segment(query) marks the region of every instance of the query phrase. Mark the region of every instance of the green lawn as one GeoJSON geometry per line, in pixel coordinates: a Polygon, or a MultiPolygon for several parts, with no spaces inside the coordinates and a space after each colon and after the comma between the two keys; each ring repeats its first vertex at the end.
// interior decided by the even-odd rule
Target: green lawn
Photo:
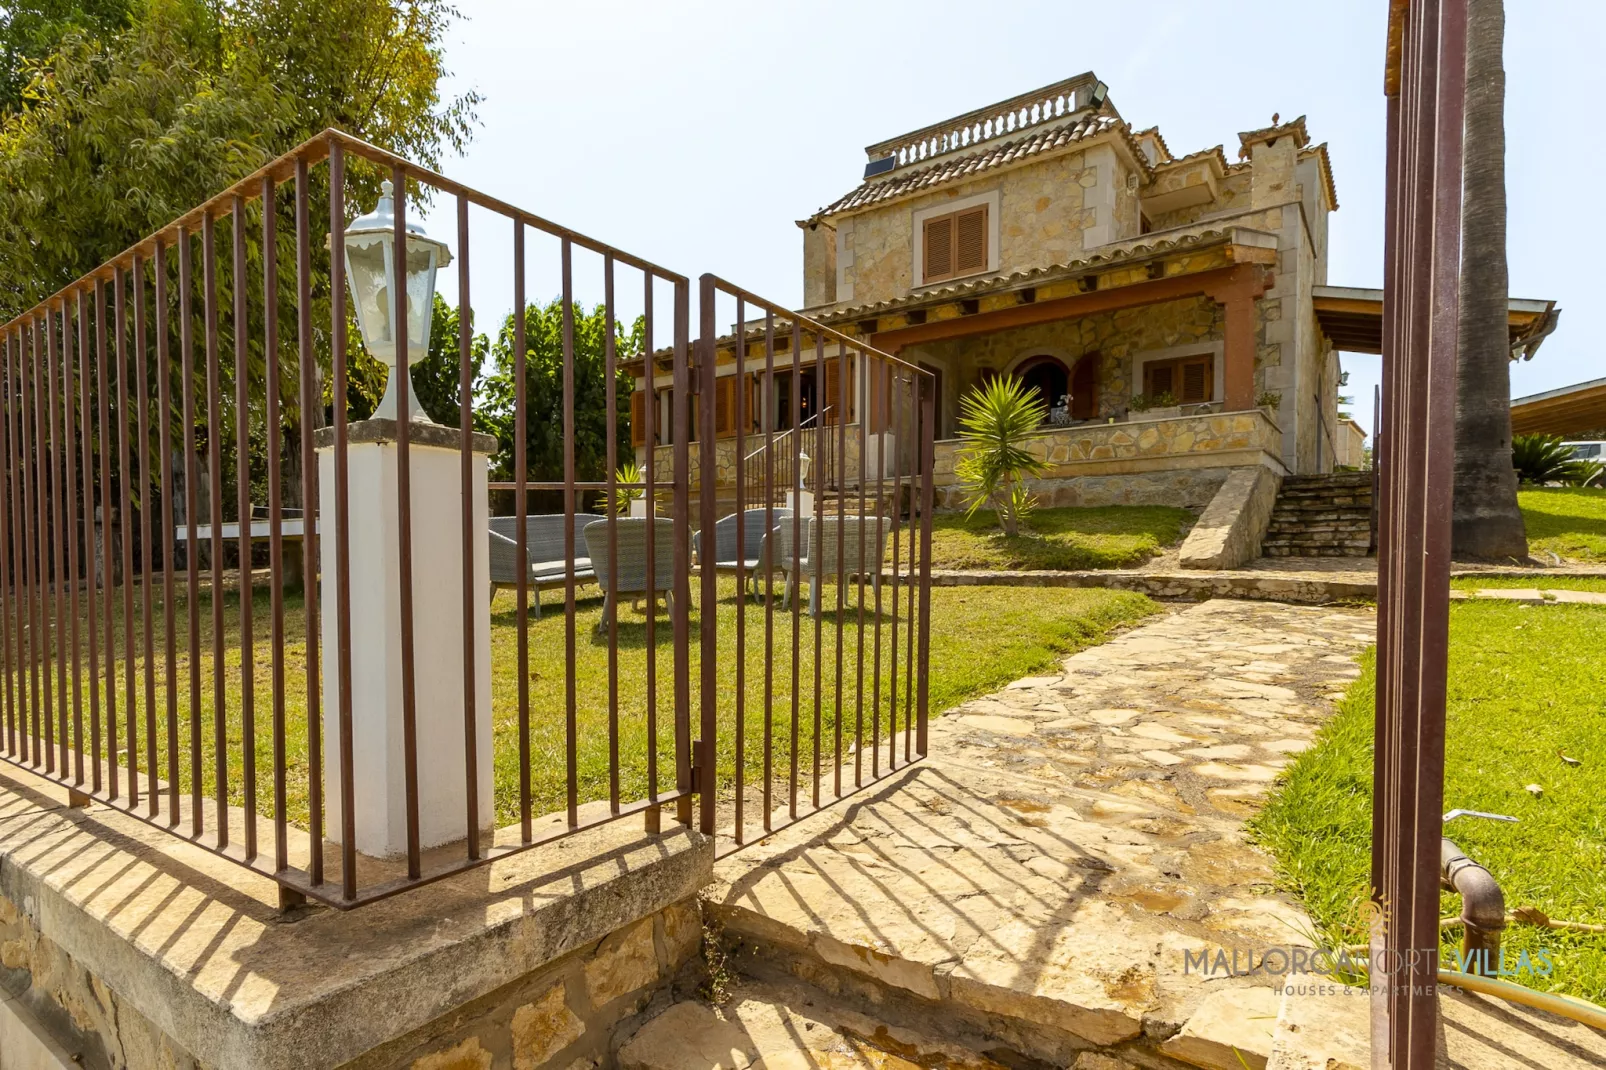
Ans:
{"type": "MultiPolygon", "coordinates": [[[[1446,831],[1466,853],[1490,869],[1505,892],[1507,907],[1537,906],[1553,919],[1606,924],[1606,756],[1606,704],[1602,704],[1600,651],[1606,642],[1606,608],[1568,605],[1534,606],[1478,602],[1452,604],[1447,728],[1445,809],[1466,808],[1516,816],[1518,824],[1459,818],[1446,831]],[[1542,790],[1537,797],[1525,789],[1532,783],[1542,790]]],[[[1346,943],[1364,942],[1364,930],[1355,924],[1357,903],[1368,886],[1375,665],[1369,653],[1363,672],[1313,746],[1291,766],[1270,803],[1253,823],[1254,831],[1276,857],[1281,882],[1300,897],[1325,938],[1346,943]]],[[[1509,980],[1599,1002],[1606,999],[1606,936],[1513,924],[1503,940],[1509,965],[1522,953],[1548,949],[1556,965],[1549,979],[1529,973],[1509,980]]],[[[1459,914],[1458,897],[1443,896],[1443,915],[1459,914]]],[[[1457,946],[1460,930],[1446,932],[1444,951],[1457,946]]]]}
{"type": "Polygon", "coordinates": [[[1526,527],[1531,556],[1542,557],[1547,551],[1566,559],[1606,563],[1606,488],[1533,488],[1519,489],[1518,496],[1526,527]]]}
{"type": "Polygon", "coordinates": [[[1004,536],[992,511],[979,511],[973,518],[961,514],[937,514],[932,520],[932,567],[953,569],[1054,570],[1122,568],[1136,566],[1179,542],[1185,529],[1196,517],[1189,510],[1160,506],[1058,507],[1036,511],[1019,537],[1004,536]]]}
{"type": "MultiPolygon", "coordinates": [[[[1089,589],[1045,589],[1024,597],[1018,588],[961,587],[932,589],[929,703],[933,714],[1041,669],[1064,654],[1099,641],[1109,629],[1157,611],[1155,604],[1139,594],[1089,589]]],[[[529,629],[532,798],[536,814],[563,808],[565,793],[565,618],[557,597],[547,594],[545,617],[529,629]]],[[[601,600],[582,587],[576,615],[577,776],[582,801],[608,797],[608,646],[591,631],[601,614],[601,600]]],[[[515,596],[504,591],[492,606],[492,682],[496,796],[499,822],[516,820],[518,800],[518,682],[515,596]]],[[[645,616],[628,608],[619,617],[618,692],[621,790],[627,800],[645,795],[648,751],[645,616]]],[[[287,599],[285,656],[288,765],[291,771],[286,810],[297,824],[306,822],[307,780],[305,637],[300,598],[287,599]]],[[[265,814],[271,808],[271,668],[267,644],[268,594],[259,588],[253,601],[256,640],[254,669],[258,802],[265,814]]],[[[737,603],[731,581],[721,581],[718,696],[722,779],[728,782],[734,768],[737,603]]],[[[746,606],[745,709],[748,777],[761,774],[765,654],[763,605],[746,606]]],[[[241,655],[238,645],[238,596],[231,591],[224,600],[228,650],[224,668],[230,738],[230,793],[238,803],[242,794],[241,655]]],[[[777,591],[773,644],[775,762],[783,770],[789,758],[793,615],[780,609],[777,591]]],[[[673,631],[662,614],[656,631],[659,784],[673,786],[673,631]]],[[[820,631],[822,748],[830,757],[836,704],[835,587],[827,587],[820,631]]],[[[815,627],[805,611],[799,638],[800,769],[812,764],[815,627]]],[[[858,610],[850,603],[843,620],[844,738],[852,741],[858,714],[858,610]]],[[[212,754],[211,600],[201,594],[201,712],[204,753],[212,754]]],[[[864,649],[865,695],[862,705],[867,741],[876,718],[874,609],[867,611],[864,649]]],[[[891,586],[883,588],[881,724],[884,738],[891,698],[887,690],[892,654],[891,586]]],[[[166,748],[162,609],[156,590],[156,701],[159,754],[166,748]]],[[[181,587],[179,597],[177,678],[180,709],[188,711],[188,662],[181,587]]],[[[902,669],[907,665],[907,588],[898,621],[899,723],[903,721],[902,669]]],[[[693,606],[691,659],[694,735],[700,660],[698,611],[693,606]]],[[[115,674],[119,716],[119,747],[128,743],[122,661],[115,674]]],[[[145,751],[143,658],[135,656],[142,764],[145,751]]],[[[180,715],[180,763],[187,762],[189,733],[187,715],[180,715]]],[[[210,768],[203,775],[204,791],[215,790],[210,768]]],[[[117,650],[124,648],[120,626],[114,638],[117,650]]],[[[181,783],[188,789],[189,773],[181,768],[181,783]]]]}
{"type": "Polygon", "coordinates": [[[1606,591],[1606,577],[1576,576],[1459,576],[1451,579],[1451,588],[1457,590],[1501,589],[1577,590],[1597,592],[1606,591]]]}

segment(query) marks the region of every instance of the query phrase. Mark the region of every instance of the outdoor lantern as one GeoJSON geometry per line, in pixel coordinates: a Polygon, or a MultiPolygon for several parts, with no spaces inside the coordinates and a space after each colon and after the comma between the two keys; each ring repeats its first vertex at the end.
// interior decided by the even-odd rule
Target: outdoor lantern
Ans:
{"type": "MultiPolygon", "coordinates": [[[[445,244],[427,236],[418,222],[407,222],[405,273],[408,354],[398,361],[393,326],[395,269],[393,185],[388,179],[382,183],[380,199],[374,211],[353,221],[344,234],[346,272],[361,335],[370,353],[391,368],[387,384],[374,418],[397,419],[396,385],[398,372],[410,375],[410,364],[427,356],[437,269],[451,263],[451,252],[445,244]]],[[[431,423],[418,401],[416,391],[409,389],[409,421],[431,423]]]]}

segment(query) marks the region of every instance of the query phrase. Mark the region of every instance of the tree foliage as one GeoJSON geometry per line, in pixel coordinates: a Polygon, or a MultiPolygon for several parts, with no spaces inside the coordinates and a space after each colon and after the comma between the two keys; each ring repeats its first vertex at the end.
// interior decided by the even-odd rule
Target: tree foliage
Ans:
{"type": "Polygon", "coordinates": [[[986,507],[994,508],[1006,535],[1018,535],[1020,525],[1036,507],[1035,497],[1026,488],[1024,480],[1043,471],[1047,466],[1025,448],[1024,439],[1041,426],[1047,412],[1039,393],[1013,376],[995,378],[960,398],[960,426],[961,449],[954,469],[970,505],[969,516],[986,507]]]}
{"type": "Polygon", "coordinates": [[[1601,469],[1599,462],[1576,459],[1572,447],[1565,445],[1560,435],[1514,435],[1512,453],[1512,465],[1520,482],[1526,484],[1556,484],[1580,486],[1599,476],[1601,469]]]}
{"type": "Polygon", "coordinates": [[[55,53],[66,36],[75,32],[95,39],[113,35],[127,26],[133,5],[130,0],[14,0],[0,7],[0,95],[0,114],[8,115],[21,110],[29,82],[36,67],[55,53]]]}

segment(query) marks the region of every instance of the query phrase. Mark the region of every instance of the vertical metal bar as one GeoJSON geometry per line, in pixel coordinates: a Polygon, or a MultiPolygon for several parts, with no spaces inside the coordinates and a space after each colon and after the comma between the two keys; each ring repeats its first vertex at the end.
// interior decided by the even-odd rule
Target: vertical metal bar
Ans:
{"type": "MultiPolygon", "coordinates": [[[[851,412],[849,389],[849,361],[846,347],[838,341],[838,389],[837,406],[834,419],[838,441],[836,483],[837,512],[835,561],[839,571],[844,557],[847,465],[846,460],[846,430],[851,412]]],[[[839,574],[836,586],[834,711],[835,727],[835,748],[834,792],[839,798],[842,794],[842,720],[843,712],[842,693],[844,673],[843,621],[845,614],[845,582],[839,574]]],[[[854,753],[855,785],[859,785],[862,763],[860,748],[855,744],[854,753]]]]}
{"type": "MultiPolygon", "coordinates": [[[[302,479],[302,568],[306,670],[307,744],[308,748],[309,880],[315,886],[324,883],[324,846],[325,816],[321,656],[320,531],[321,508],[318,463],[313,436],[322,419],[322,390],[313,342],[311,296],[310,179],[305,157],[295,160],[295,185],[297,348],[302,479]]],[[[335,253],[337,238],[331,238],[331,307],[339,300],[341,311],[332,315],[332,326],[344,324],[343,260],[335,253]]],[[[340,202],[344,184],[337,181],[332,157],[329,172],[331,202],[340,202]]],[[[337,233],[343,224],[343,208],[331,207],[331,220],[337,233]]],[[[336,331],[331,343],[332,354],[343,351],[343,333],[336,331]]],[[[344,386],[334,396],[334,409],[343,413],[344,386]]],[[[338,680],[342,695],[349,684],[349,674],[338,680]]]]}
{"type": "MultiPolygon", "coordinates": [[[[572,272],[572,245],[568,237],[561,240],[562,330],[563,447],[565,570],[565,752],[567,819],[570,828],[578,826],[577,720],[575,606],[575,459],[574,455],[575,409],[574,326],[572,272]]],[[[656,613],[656,590],[648,583],[649,613],[656,613]]],[[[649,535],[649,562],[652,555],[649,535]]]]}
{"type": "Polygon", "coordinates": [[[395,341],[397,418],[396,422],[399,596],[403,750],[407,844],[408,877],[415,880],[421,875],[416,714],[416,684],[414,647],[410,443],[410,345],[407,320],[406,255],[408,237],[405,225],[406,207],[406,171],[400,163],[392,166],[391,179],[394,186],[393,275],[391,285],[393,337],[395,341]]]}
{"type": "MultiPolygon", "coordinates": [[[[677,804],[677,817],[688,826],[692,819],[689,792],[691,788],[690,663],[690,585],[689,576],[690,500],[689,411],[690,385],[688,361],[690,321],[689,314],[689,281],[681,280],[674,283],[674,363],[677,476],[676,482],[673,559],[674,610],[673,621],[675,683],[674,710],[677,787],[683,793],[677,804]]],[[[654,542],[647,542],[649,569],[654,568],[654,542]]],[[[702,814],[705,828],[713,821],[710,810],[702,814]]],[[[703,626],[710,627],[713,618],[704,617],[703,626]]],[[[649,535],[654,524],[649,520],[649,535]]]]}
{"type": "MultiPolygon", "coordinates": [[[[804,552],[805,527],[801,500],[799,496],[802,436],[801,421],[801,384],[800,371],[801,329],[796,317],[792,317],[791,349],[791,417],[789,434],[792,440],[789,478],[792,510],[794,572],[799,570],[800,557],[804,552]]],[[[801,597],[792,599],[790,679],[789,817],[795,819],[797,815],[800,734],[799,715],[801,597]]],[[[811,583],[811,604],[818,604],[818,592],[811,583]]],[[[815,557],[810,555],[811,572],[816,564],[815,557]]]]}
{"type": "Polygon", "coordinates": [[[115,272],[115,314],[116,342],[119,517],[122,569],[122,631],[124,654],[124,700],[127,719],[127,764],[130,808],[139,804],[139,756],[137,684],[137,662],[134,603],[134,576],[132,514],[132,484],[130,452],[130,416],[128,382],[129,374],[127,305],[129,283],[120,265],[115,272]]]}
{"type": "Polygon", "coordinates": [[[41,334],[49,321],[30,316],[32,332],[33,436],[34,489],[36,513],[36,575],[38,580],[40,665],[39,672],[42,695],[35,737],[35,765],[42,756],[46,773],[54,772],[54,754],[53,692],[51,676],[53,617],[51,599],[50,553],[47,544],[50,540],[50,499],[46,385],[50,377],[46,368],[48,357],[41,334]]]}
{"type": "Polygon", "coordinates": [[[462,591],[462,655],[467,853],[469,859],[479,859],[480,812],[477,737],[477,586],[475,582],[476,544],[474,497],[472,330],[469,259],[469,202],[461,193],[457,199],[457,245],[459,301],[459,394],[462,591]]]}
{"type": "Polygon", "coordinates": [[[33,536],[33,500],[31,452],[28,434],[29,403],[27,353],[23,331],[19,330],[15,337],[17,394],[16,445],[14,452],[22,490],[19,512],[22,520],[22,534],[20,558],[21,586],[26,602],[25,618],[19,623],[19,660],[24,662],[26,677],[19,676],[19,692],[24,698],[19,726],[20,758],[27,762],[33,753],[38,734],[37,625],[32,566],[33,536]],[[27,642],[26,653],[21,652],[24,634],[27,642]]]}
{"type": "MultiPolygon", "coordinates": [[[[643,341],[647,396],[644,400],[645,434],[647,445],[647,460],[644,471],[647,530],[650,537],[656,525],[656,449],[657,393],[655,381],[656,367],[654,352],[654,278],[650,271],[644,274],[643,341]]],[[[645,680],[646,692],[647,768],[648,798],[655,802],[658,796],[658,761],[656,615],[649,613],[645,629],[646,652],[645,680]]],[[[680,465],[680,453],[677,448],[673,454],[675,467],[672,481],[678,501],[678,483],[689,475],[680,465]]],[[[610,578],[609,603],[617,603],[617,584],[610,578]]],[[[654,552],[647,553],[648,568],[653,568],[654,552]]],[[[671,389],[671,400],[677,404],[681,400],[671,389]]],[[[680,425],[677,419],[671,425],[673,435],[680,425]]],[[[614,554],[609,564],[616,567],[618,558],[614,554]]],[[[677,518],[681,515],[677,504],[672,514],[677,518]]],[[[656,811],[651,811],[648,820],[656,821],[656,811]]]]}
{"type": "MultiPolygon", "coordinates": [[[[814,614],[813,689],[813,765],[812,804],[817,810],[821,804],[822,686],[822,670],[821,661],[823,654],[822,613],[814,614]]],[[[813,467],[825,472],[824,444],[830,441],[823,422],[824,398],[824,334],[816,330],[813,375],[815,384],[814,427],[814,450],[813,467]]],[[[824,536],[824,490],[823,479],[817,478],[813,498],[814,507],[813,528],[822,543],[824,536]]],[[[802,490],[803,482],[800,478],[798,490],[802,490]]]]}
{"type": "Polygon", "coordinates": [[[350,596],[350,523],[347,413],[346,290],[344,239],[344,197],[345,175],[344,147],[338,139],[329,139],[328,175],[330,194],[329,222],[330,262],[332,395],[336,568],[336,665],[338,684],[338,757],[340,774],[341,812],[342,895],[347,901],[356,897],[356,850],[350,596]]]}
{"type": "Polygon", "coordinates": [[[233,322],[236,447],[236,511],[240,534],[238,543],[239,635],[241,666],[241,691],[240,698],[243,798],[243,845],[246,859],[254,860],[257,854],[256,743],[254,689],[253,581],[251,524],[250,377],[247,270],[245,242],[246,223],[243,197],[232,198],[231,215],[233,322]]]}
{"type": "MultiPolygon", "coordinates": [[[[746,513],[748,508],[746,481],[746,434],[751,415],[748,411],[748,386],[751,380],[747,371],[746,311],[744,299],[739,293],[736,297],[736,314],[734,338],[737,384],[735,392],[735,505],[736,587],[734,693],[735,718],[734,731],[734,843],[744,843],[745,799],[746,636],[747,578],[745,564],[747,556],[746,513]]],[[[704,532],[702,544],[706,555],[699,567],[712,569],[719,556],[714,532],[704,532]]],[[[768,557],[773,553],[771,533],[766,531],[763,536],[759,567],[769,571],[768,557]]]]}
{"type": "Polygon", "coordinates": [[[97,435],[100,473],[100,486],[97,500],[101,535],[102,606],[105,629],[105,704],[107,789],[111,798],[117,798],[119,790],[118,774],[116,657],[112,547],[111,462],[107,331],[106,288],[104,281],[98,279],[95,283],[97,363],[96,387],[97,403],[97,435]]]}
{"type": "Polygon", "coordinates": [[[519,567],[516,595],[517,654],[519,687],[518,704],[520,776],[519,787],[521,831],[523,842],[529,842],[533,835],[532,828],[528,612],[529,577],[527,539],[527,366],[524,223],[515,218],[513,235],[514,261],[514,350],[515,408],[514,477],[516,483],[515,502],[515,529],[519,567]]]}
{"type": "MultiPolygon", "coordinates": [[[[918,629],[918,666],[928,666],[930,661],[930,558],[933,493],[934,427],[935,403],[934,383],[925,381],[921,402],[920,453],[921,492],[920,501],[921,518],[918,629]]],[[[928,727],[929,673],[917,670],[916,735],[916,751],[922,758],[927,754],[928,727]]]]}
{"type": "Polygon", "coordinates": [[[12,611],[17,602],[12,593],[21,590],[12,567],[17,551],[12,514],[12,501],[14,478],[11,438],[11,427],[16,406],[12,392],[12,378],[10,368],[11,336],[7,334],[0,338],[0,346],[4,347],[4,365],[0,372],[4,387],[4,404],[0,411],[0,447],[5,453],[4,463],[0,467],[0,538],[3,542],[3,550],[0,554],[0,645],[3,649],[5,676],[3,689],[5,742],[4,748],[7,755],[15,755],[17,747],[14,677],[20,671],[21,659],[13,656],[12,637],[12,611]]]}
{"type": "MultiPolygon", "coordinates": [[[[283,451],[280,405],[281,360],[279,351],[277,283],[277,194],[273,176],[263,176],[261,188],[263,279],[263,361],[266,447],[265,462],[268,490],[270,629],[270,679],[274,860],[275,873],[288,865],[286,712],[284,650],[284,579],[282,475],[283,451]]],[[[303,509],[303,528],[311,527],[311,511],[303,509]]],[[[304,645],[310,647],[317,643],[317,637],[309,632],[304,645]]]]}
{"type": "MultiPolygon", "coordinates": [[[[765,578],[764,683],[763,827],[767,834],[773,827],[773,789],[774,605],[773,572],[768,571],[765,578]]],[[[777,404],[774,369],[774,313],[766,308],[764,334],[765,363],[764,418],[764,491],[765,531],[772,534],[777,532],[774,513],[774,428],[777,404]]],[[[794,528],[794,568],[786,574],[785,595],[794,599],[801,596],[801,581],[796,570],[796,533],[794,528]]]]}
{"type": "MultiPolygon", "coordinates": [[[[875,537],[871,548],[874,556],[870,563],[874,571],[872,589],[875,602],[873,632],[874,660],[872,694],[875,727],[876,751],[873,761],[879,762],[879,739],[882,650],[882,636],[881,553],[885,504],[886,436],[892,377],[892,369],[882,357],[875,360],[874,394],[877,423],[877,443],[878,469],[876,485],[876,500],[875,537]]],[[[889,712],[889,773],[895,766],[895,722],[889,712]]],[[[861,567],[860,591],[862,596],[863,580],[861,567]]],[[[863,556],[863,542],[861,538],[861,561],[863,556]]]]}
{"type": "MultiPolygon", "coordinates": [[[[897,767],[898,663],[899,585],[901,516],[900,509],[903,498],[902,473],[903,466],[898,460],[899,448],[905,441],[902,398],[904,378],[894,366],[889,382],[888,391],[888,408],[894,446],[894,486],[891,522],[892,551],[891,576],[891,608],[888,685],[889,689],[889,767],[897,767]]],[[[878,594],[878,625],[879,621],[879,598],[878,594]]]]}
{"type": "MultiPolygon", "coordinates": [[[[864,523],[867,500],[866,496],[868,445],[868,425],[875,406],[869,390],[871,364],[860,347],[855,369],[854,387],[859,393],[858,508],[855,523],[858,529],[856,575],[857,590],[856,681],[855,705],[858,747],[860,752],[864,749],[865,619],[864,590],[864,523]]],[[[879,777],[878,711],[873,709],[871,714],[878,719],[872,724],[871,741],[871,781],[879,777]]],[[[846,584],[845,564],[838,559],[838,584],[846,584]]],[[[856,785],[859,771],[856,767],[856,785]]]]}
{"type": "Polygon", "coordinates": [[[185,475],[187,661],[189,669],[189,740],[191,835],[198,838],[203,831],[202,702],[199,583],[199,466],[195,436],[197,427],[194,358],[194,317],[192,305],[193,275],[192,236],[181,226],[178,237],[181,382],[185,475]]]}
{"type": "Polygon", "coordinates": [[[62,776],[66,775],[68,763],[68,736],[66,663],[63,639],[66,625],[64,542],[66,538],[64,500],[66,496],[64,485],[63,448],[57,400],[56,351],[56,313],[47,305],[44,318],[47,358],[44,370],[48,381],[49,482],[50,494],[49,520],[52,532],[51,540],[52,558],[49,564],[54,576],[53,632],[51,639],[56,668],[56,699],[55,760],[62,776]]]}
{"type": "MultiPolygon", "coordinates": [[[[83,526],[82,544],[85,610],[88,619],[89,645],[87,687],[90,710],[89,736],[90,760],[89,778],[92,790],[98,790],[101,783],[99,735],[98,665],[93,528],[93,459],[89,400],[90,362],[87,293],[79,288],[74,295],[78,357],[77,389],[79,414],[77,435],[82,465],[82,494],[85,515],[72,521],[72,548],[76,551],[79,544],[79,526],[83,526]]],[[[74,592],[76,597],[79,568],[76,562],[72,568],[75,579],[74,592]]],[[[78,643],[76,630],[74,641],[76,668],[78,643]]],[[[75,471],[72,481],[75,489],[80,479],[75,471]]],[[[71,502],[76,515],[76,492],[71,502]]],[[[75,628],[79,613],[74,609],[75,628]]],[[[78,748],[82,756],[83,747],[80,741],[78,748]]]]}
{"type": "Polygon", "coordinates": [[[926,372],[915,370],[910,377],[909,408],[911,443],[908,497],[909,508],[907,581],[908,603],[905,632],[905,662],[907,675],[904,691],[904,761],[912,761],[914,702],[917,675],[921,675],[915,655],[916,613],[917,527],[921,513],[919,495],[921,468],[922,416],[920,404],[925,384],[929,381],[935,390],[935,379],[926,372]]]}
{"type": "Polygon", "coordinates": [[[168,825],[175,828],[180,818],[179,738],[176,668],[175,595],[173,563],[177,540],[174,522],[171,435],[172,410],[170,353],[168,349],[170,324],[167,283],[168,267],[166,244],[158,239],[155,245],[153,265],[155,280],[155,317],[158,455],[161,505],[161,528],[165,670],[167,776],[168,782],[168,825]]]}
{"type": "MultiPolygon", "coordinates": [[[[700,569],[700,714],[697,791],[699,795],[700,827],[704,834],[713,835],[716,825],[717,783],[716,741],[717,677],[717,575],[712,567],[700,569]]],[[[698,352],[699,402],[698,434],[699,450],[699,525],[705,539],[714,537],[717,511],[717,434],[716,399],[717,353],[715,320],[716,286],[713,276],[705,275],[700,279],[698,352]]],[[[679,541],[677,537],[677,576],[684,575],[679,558],[679,541]]]]}
{"type": "Polygon", "coordinates": [[[207,399],[207,427],[211,545],[211,587],[210,594],[212,629],[213,720],[216,815],[216,840],[220,849],[229,843],[228,810],[228,738],[226,688],[226,650],[223,523],[222,502],[221,402],[215,221],[209,213],[203,216],[202,241],[207,399]]]}
{"type": "Polygon", "coordinates": [[[140,499],[139,520],[139,568],[141,595],[141,625],[144,684],[148,815],[154,819],[159,813],[157,726],[154,639],[152,625],[154,612],[150,576],[152,563],[151,496],[153,489],[150,468],[150,428],[144,275],[146,266],[141,257],[135,255],[133,274],[134,322],[134,358],[133,373],[135,377],[140,499]]]}
{"type": "MultiPolygon", "coordinates": [[[[609,573],[610,581],[617,573],[617,515],[619,511],[617,436],[618,419],[615,320],[614,265],[612,254],[604,255],[604,352],[606,461],[609,573]]],[[[609,599],[607,664],[608,694],[609,802],[611,813],[618,814],[620,809],[620,779],[619,756],[617,599],[609,599]]],[[[651,359],[649,354],[646,362],[649,378],[651,359]]]]}

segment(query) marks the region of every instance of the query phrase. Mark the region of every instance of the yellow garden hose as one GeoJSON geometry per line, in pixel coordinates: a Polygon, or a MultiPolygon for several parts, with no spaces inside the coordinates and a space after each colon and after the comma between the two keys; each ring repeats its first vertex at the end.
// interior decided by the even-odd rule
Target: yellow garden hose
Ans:
{"type": "Polygon", "coordinates": [[[1606,1008],[1579,999],[1546,993],[1508,982],[1473,974],[1440,970],[1437,975],[1438,982],[1541,1010],[1606,1031],[1606,1008]]]}

